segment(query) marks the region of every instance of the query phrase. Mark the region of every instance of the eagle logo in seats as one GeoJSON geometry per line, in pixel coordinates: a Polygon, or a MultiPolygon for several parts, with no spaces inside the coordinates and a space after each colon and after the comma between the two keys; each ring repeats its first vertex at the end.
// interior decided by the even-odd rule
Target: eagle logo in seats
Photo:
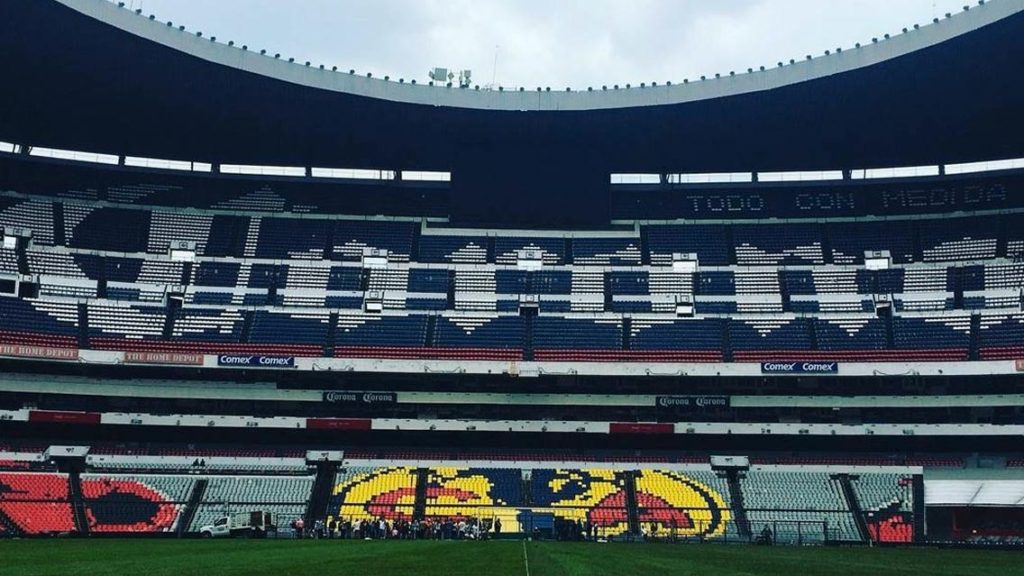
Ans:
{"type": "MultiPolygon", "coordinates": [[[[712,488],[680,472],[651,470],[637,471],[634,477],[638,520],[645,530],[655,525],[659,532],[667,534],[674,532],[679,536],[696,536],[715,537],[724,534],[726,525],[731,518],[731,513],[722,496],[712,488]]],[[[625,473],[611,470],[556,470],[548,483],[550,503],[554,517],[572,521],[591,522],[600,536],[616,536],[629,530],[625,473]]]]}
{"type": "MultiPolygon", "coordinates": [[[[425,478],[425,517],[436,520],[447,519],[459,520],[470,517],[485,519],[501,517],[504,530],[519,533],[518,517],[521,510],[513,507],[515,496],[511,489],[521,485],[521,471],[509,469],[505,470],[490,469],[486,471],[466,468],[444,467],[429,469],[425,478]]],[[[417,487],[417,471],[410,468],[379,468],[353,474],[336,486],[329,510],[340,519],[353,520],[369,520],[383,518],[389,521],[412,519],[417,487]]]]}

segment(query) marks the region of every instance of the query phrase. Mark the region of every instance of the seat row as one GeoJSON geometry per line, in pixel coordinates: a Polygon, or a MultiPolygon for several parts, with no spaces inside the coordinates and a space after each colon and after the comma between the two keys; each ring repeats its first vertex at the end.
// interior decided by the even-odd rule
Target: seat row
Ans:
{"type": "Polygon", "coordinates": [[[865,251],[888,250],[896,263],[980,260],[1010,255],[1024,243],[1020,215],[838,223],[801,223],[654,225],[641,226],[640,233],[618,232],[540,236],[501,235],[483,230],[467,234],[434,227],[424,230],[419,222],[379,218],[316,218],[298,214],[292,217],[239,215],[153,208],[124,208],[79,201],[0,196],[0,225],[29,229],[36,244],[51,245],[60,237],[68,247],[117,252],[166,254],[172,242],[192,242],[200,255],[281,259],[344,260],[359,259],[365,248],[387,251],[389,260],[446,263],[508,262],[522,251],[530,251],[546,263],[615,266],[671,263],[674,254],[695,254],[706,265],[862,264],[865,251]]]}

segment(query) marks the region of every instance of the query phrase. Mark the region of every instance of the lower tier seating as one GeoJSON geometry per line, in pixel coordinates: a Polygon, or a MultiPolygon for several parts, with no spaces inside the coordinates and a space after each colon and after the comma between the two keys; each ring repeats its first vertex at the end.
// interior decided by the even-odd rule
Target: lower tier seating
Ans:
{"type": "Polygon", "coordinates": [[[75,532],[75,528],[69,496],[69,482],[67,474],[47,473],[28,473],[6,472],[0,474],[0,511],[22,534],[33,535],[75,532]]]}
{"type": "Polygon", "coordinates": [[[191,494],[195,482],[195,478],[186,476],[83,474],[81,478],[82,493],[90,532],[102,533],[149,532],[172,532],[177,526],[178,516],[191,494]]]}

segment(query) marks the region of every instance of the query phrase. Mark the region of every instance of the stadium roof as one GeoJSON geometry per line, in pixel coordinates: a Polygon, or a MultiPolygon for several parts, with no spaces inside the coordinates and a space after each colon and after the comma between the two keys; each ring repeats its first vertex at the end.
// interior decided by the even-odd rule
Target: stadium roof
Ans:
{"type": "Polygon", "coordinates": [[[199,36],[103,0],[19,0],[0,3],[0,76],[8,80],[0,96],[0,140],[40,146],[219,163],[451,170],[456,181],[481,186],[489,179],[507,178],[518,186],[541,179],[606,185],[609,172],[715,172],[836,169],[937,164],[1024,156],[1024,107],[1020,106],[1024,79],[1024,0],[993,0],[907,33],[793,64],[675,85],[588,92],[504,92],[405,84],[290,62],[199,36]]]}

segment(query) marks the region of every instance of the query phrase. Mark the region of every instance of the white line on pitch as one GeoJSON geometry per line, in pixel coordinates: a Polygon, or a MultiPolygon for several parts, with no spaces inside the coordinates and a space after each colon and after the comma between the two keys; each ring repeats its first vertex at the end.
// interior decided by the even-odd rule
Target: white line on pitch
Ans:
{"type": "Polygon", "coordinates": [[[528,556],[527,554],[526,539],[522,540],[523,547],[524,563],[526,574],[526,576],[530,576],[528,556]]]}

